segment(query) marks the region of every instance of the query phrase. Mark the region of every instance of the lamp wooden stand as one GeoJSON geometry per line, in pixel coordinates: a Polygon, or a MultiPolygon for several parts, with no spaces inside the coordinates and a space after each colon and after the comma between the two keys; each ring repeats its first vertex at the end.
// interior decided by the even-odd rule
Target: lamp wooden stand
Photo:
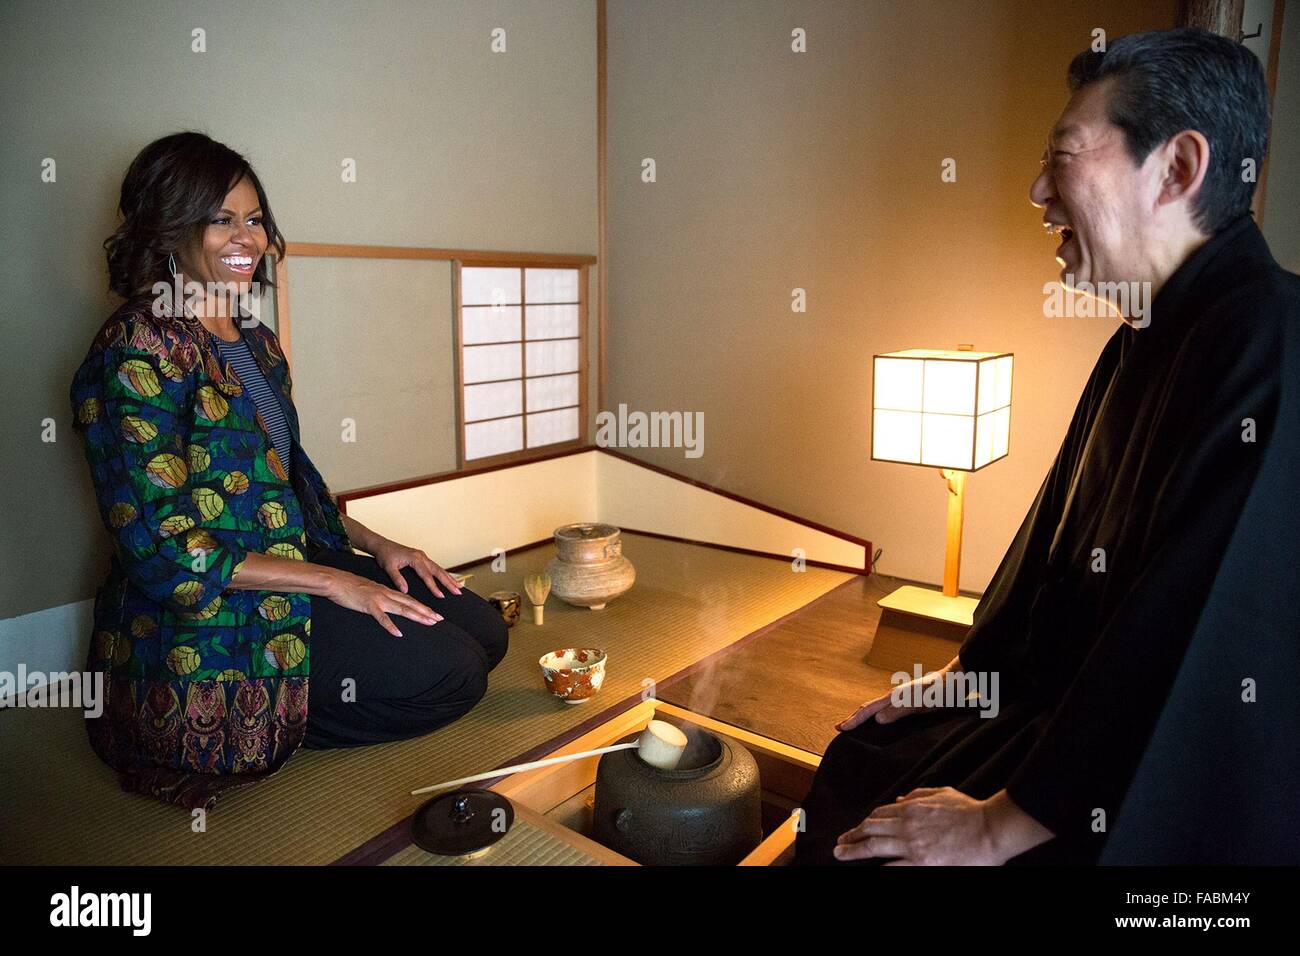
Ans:
{"type": "Polygon", "coordinates": [[[940,473],[946,482],[948,491],[947,534],[943,592],[910,585],[901,587],[877,602],[879,607],[923,618],[969,627],[972,623],[974,610],[979,601],[974,598],[960,595],[958,588],[964,515],[964,498],[967,472],[941,468],[940,473]]]}

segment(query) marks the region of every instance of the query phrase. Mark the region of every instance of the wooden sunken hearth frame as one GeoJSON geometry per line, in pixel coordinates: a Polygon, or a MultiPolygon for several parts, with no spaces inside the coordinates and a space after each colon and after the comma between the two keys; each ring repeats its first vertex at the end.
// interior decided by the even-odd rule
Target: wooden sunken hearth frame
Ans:
{"type": "MultiPolygon", "coordinates": [[[[787,865],[793,857],[797,818],[794,812],[808,792],[821,758],[817,755],[656,699],[645,700],[614,716],[596,728],[544,756],[556,756],[604,747],[641,731],[652,717],[676,724],[690,723],[745,745],[758,763],[764,806],[787,811],[786,817],[771,829],[760,844],[736,865],[743,866],[787,865]]],[[[511,799],[519,816],[546,833],[606,865],[639,865],[633,860],[597,842],[551,815],[595,783],[599,756],[510,775],[489,788],[511,799]]]]}

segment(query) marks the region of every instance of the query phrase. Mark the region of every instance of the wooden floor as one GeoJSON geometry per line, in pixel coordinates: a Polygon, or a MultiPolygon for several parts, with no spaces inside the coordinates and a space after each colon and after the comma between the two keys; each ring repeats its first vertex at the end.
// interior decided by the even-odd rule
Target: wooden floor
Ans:
{"type": "Polygon", "coordinates": [[[956,655],[959,645],[953,636],[890,612],[878,635],[882,611],[875,602],[907,581],[874,575],[852,579],[762,635],[729,650],[694,673],[660,690],[660,699],[820,755],[837,732],[833,726],[868,700],[892,689],[891,676],[900,670],[911,673],[918,662],[924,671],[941,667],[956,655]]]}

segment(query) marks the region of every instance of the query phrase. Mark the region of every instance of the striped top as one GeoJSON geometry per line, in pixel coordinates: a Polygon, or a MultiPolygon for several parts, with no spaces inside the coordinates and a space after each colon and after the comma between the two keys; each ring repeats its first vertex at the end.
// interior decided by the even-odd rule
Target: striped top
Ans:
{"type": "Polygon", "coordinates": [[[231,365],[251,396],[266,425],[275,449],[286,474],[290,474],[292,434],[276,395],[256,362],[243,336],[234,342],[218,339],[218,347],[223,361],[231,365]]]}

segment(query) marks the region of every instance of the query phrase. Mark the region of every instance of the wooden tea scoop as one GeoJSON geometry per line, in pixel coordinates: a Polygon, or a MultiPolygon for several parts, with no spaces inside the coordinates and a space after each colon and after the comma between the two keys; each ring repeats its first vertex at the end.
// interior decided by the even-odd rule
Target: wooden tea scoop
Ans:
{"type": "Polygon", "coordinates": [[[559,756],[501,768],[445,782],[411,791],[412,796],[440,790],[448,789],[492,778],[598,755],[629,749],[637,749],[642,760],[658,769],[673,770],[680,760],[687,743],[685,734],[673,725],[661,720],[651,720],[635,742],[623,743],[592,750],[559,756]]]}

